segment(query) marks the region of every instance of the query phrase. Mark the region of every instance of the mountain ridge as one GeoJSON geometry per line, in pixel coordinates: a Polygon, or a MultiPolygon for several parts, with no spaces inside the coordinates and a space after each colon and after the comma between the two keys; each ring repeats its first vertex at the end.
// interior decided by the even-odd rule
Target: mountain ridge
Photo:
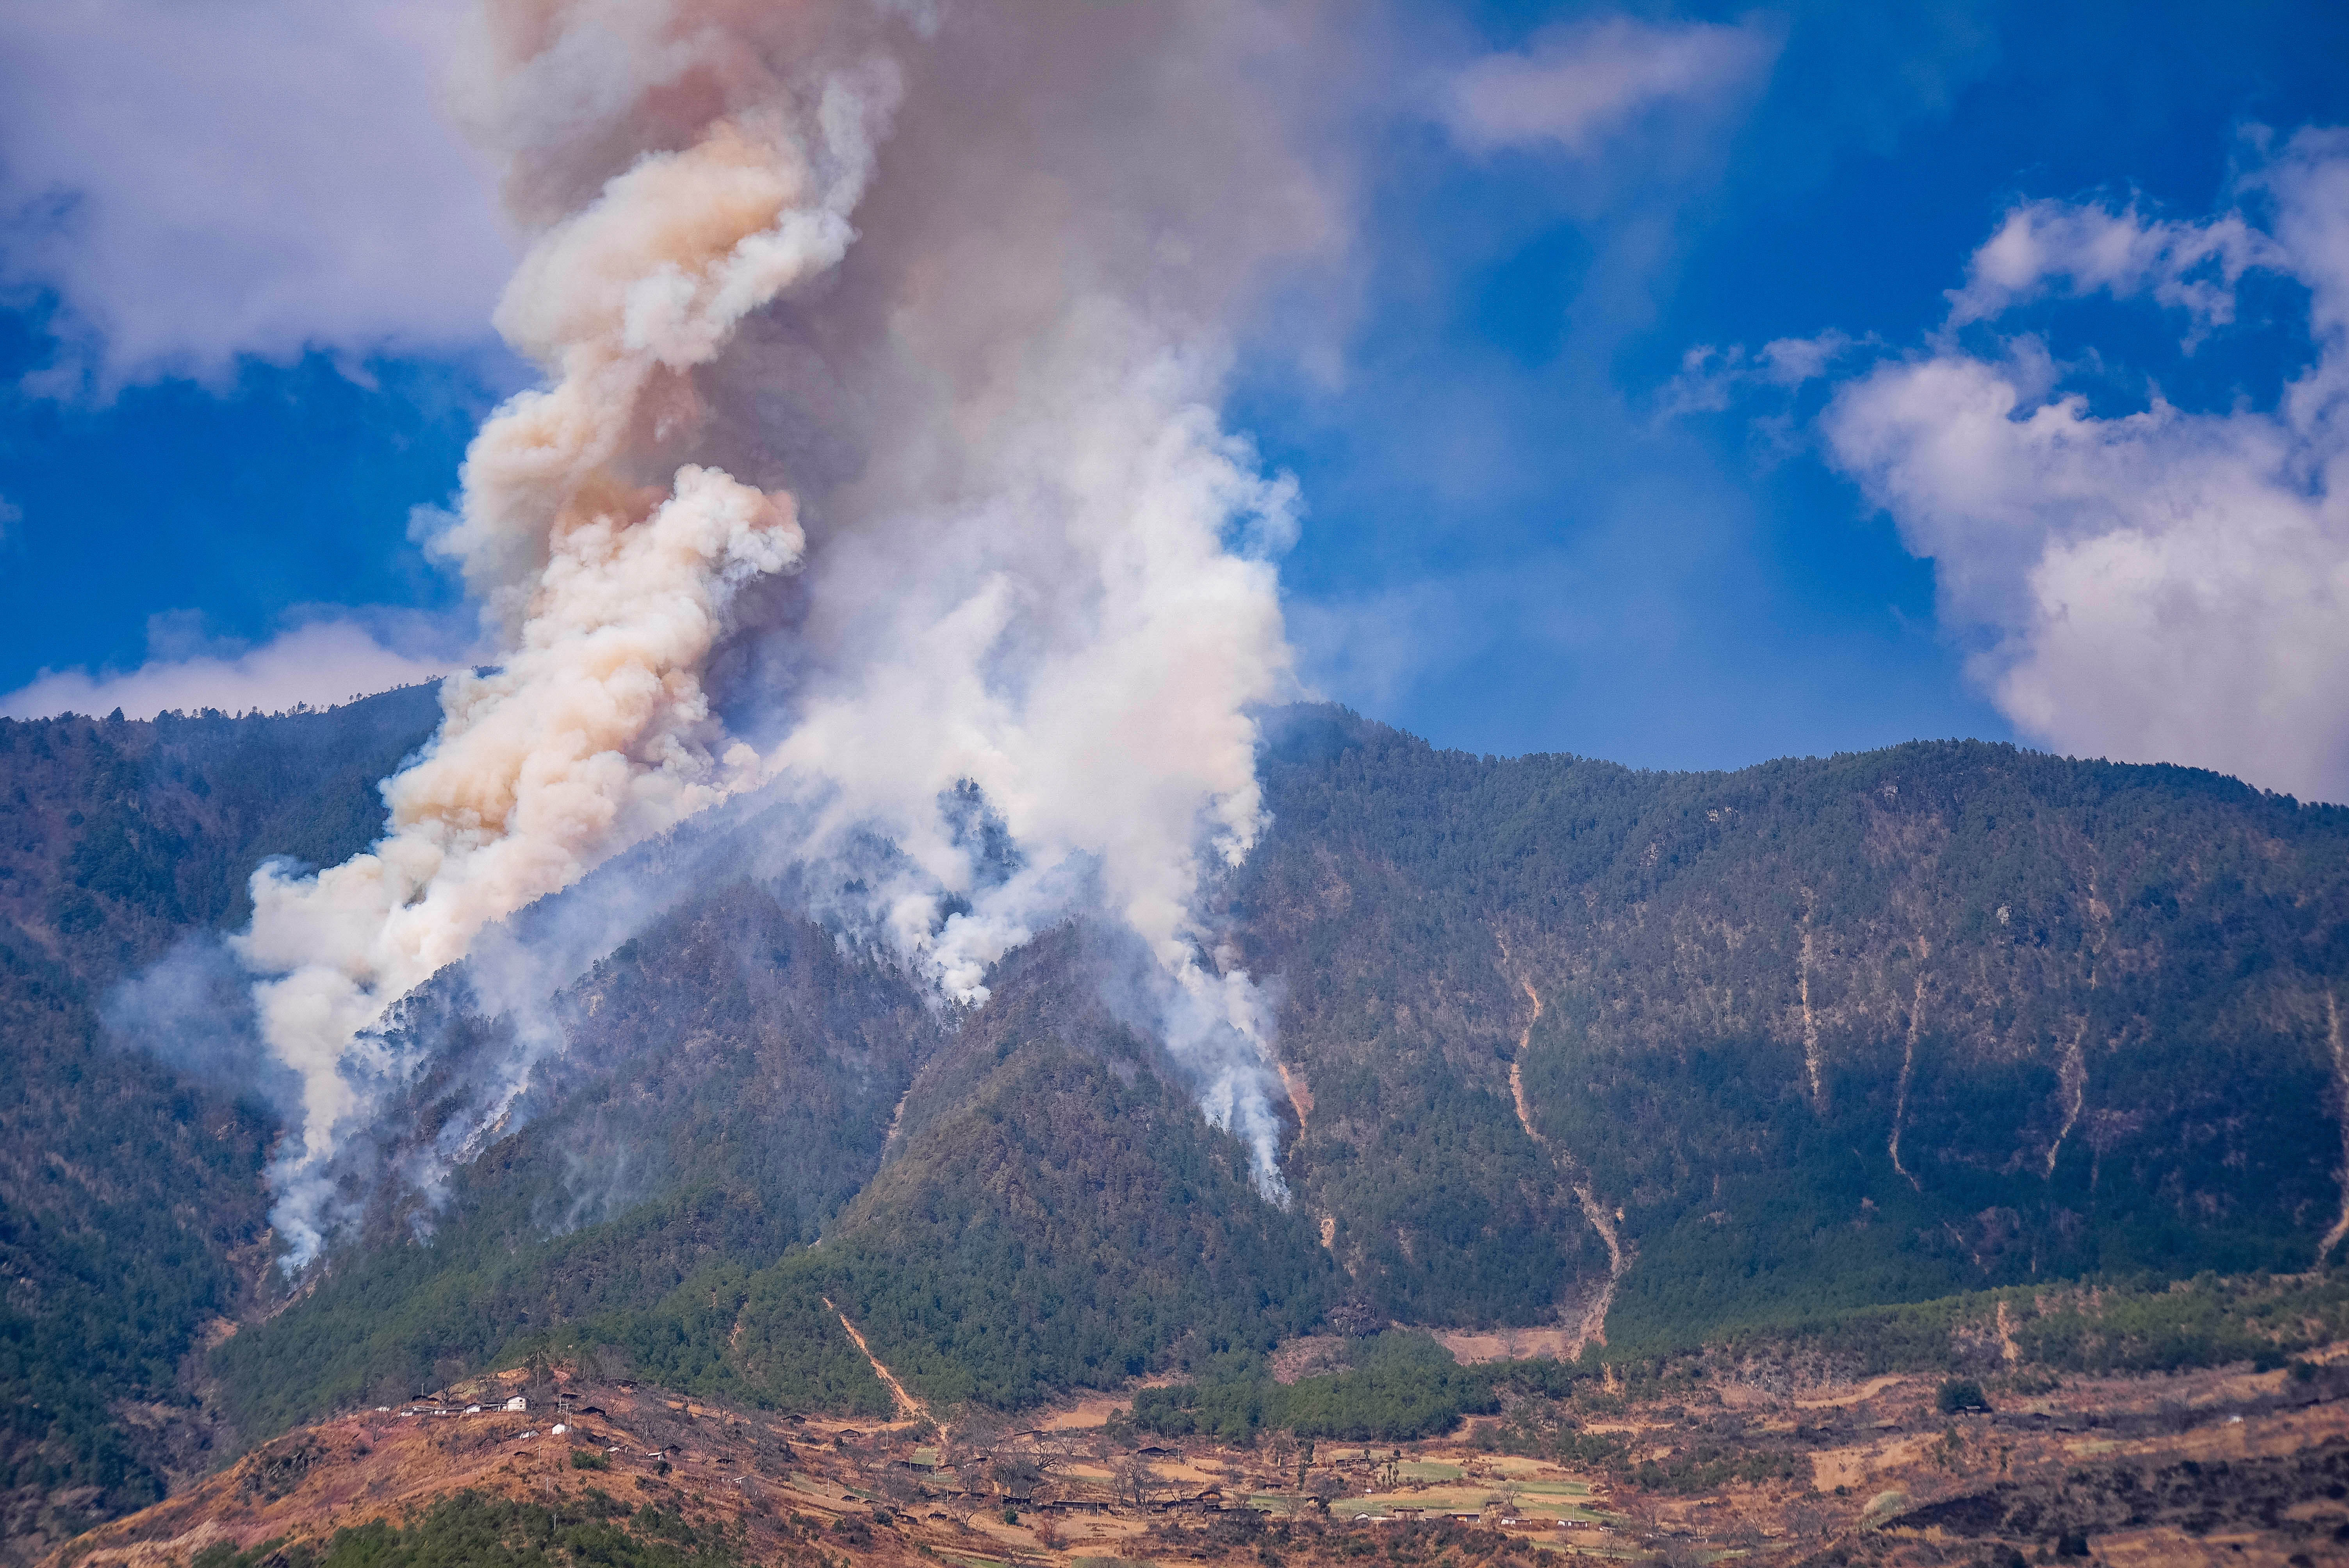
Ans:
{"type": "MultiPolygon", "coordinates": [[[[261,1161],[277,1119],[233,1044],[163,1060],[107,1043],[102,1004],[155,960],[235,921],[219,847],[181,854],[240,799],[235,854],[336,853],[365,830],[375,762],[422,743],[430,705],[407,694],[295,720],[55,721],[0,727],[0,787],[40,800],[0,882],[1,944],[16,1046],[56,1110],[18,1095],[11,1149],[68,1150],[98,1060],[140,1064],[110,1078],[119,1126],[217,1127],[226,1162],[203,1188],[165,1148],[84,1166],[200,1196],[147,1213],[209,1284],[160,1313],[141,1371],[41,1334],[123,1312],[71,1248],[131,1239],[134,1221],[20,1162],[7,1188],[16,1409],[9,1468],[12,1536],[56,1540],[306,1416],[538,1355],[609,1357],[690,1393],[886,1414],[888,1397],[836,1321],[843,1309],[921,1398],[1018,1407],[1071,1389],[1252,1363],[1277,1341],[1331,1322],[1571,1331],[1591,1315],[1618,1357],[1826,1312],[2044,1279],[2304,1269],[2343,1212],[2341,1088],[2323,1004],[2349,982],[2349,810],[2301,804],[2193,769],[2074,762],[1982,742],[1934,742],[1712,774],[1647,773],[1573,757],[1473,758],[1325,707],[1269,716],[1262,767],[1272,826],[1247,862],[1213,886],[1210,916],[1279,998],[1282,1210],[1256,1194],[1243,1149],[1200,1115],[1185,1068],[1115,1007],[1116,945],[1080,923],[1046,934],[1000,965],[987,1007],[945,1012],[858,938],[809,919],[810,888],[754,857],[755,808],[640,852],[676,870],[639,931],[558,988],[561,1048],[538,1059],[515,1126],[489,1137],[429,1202],[397,1185],[352,1189],[367,1221],[295,1302],[263,1269],[261,1161]],[[177,1461],[42,1367],[164,1403],[193,1446],[177,1461]],[[208,1353],[202,1325],[224,1316],[249,1326],[208,1353]]],[[[467,1113],[466,1064],[512,1043],[496,990],[451,973],[419,996],[436,1049],[373,1169],[395,1171],[467,1113]]]]}

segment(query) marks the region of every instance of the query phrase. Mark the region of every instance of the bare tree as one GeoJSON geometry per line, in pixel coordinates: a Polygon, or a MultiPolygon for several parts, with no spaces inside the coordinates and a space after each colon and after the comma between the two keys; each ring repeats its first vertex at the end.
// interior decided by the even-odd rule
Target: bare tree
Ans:
{"type": "Polygon", "coordinates": [[[974,1410],[956,1421],[952,1445],[954,1458],[988,1453],[1000,1439],[1007,1429],[1003,1420],[988,1412],[974,1410]]]}
{"type": "Polygon", "coordinates": [[[1137,1456],[1127,1456],[1116,1463],[1112,1472],[1116,1494],[1122,1501],[1129,1501],[1137,1506],[1146,1505],[1150,1491],[1156,1479],[1146,1463],[1137,1456]]]}
{"type": "Polygon", "coordinates": [[[1008,1497],[1024,1501],[1031,1496],[1042,1480],[1042,1470],[1033,1460],[1024,1455],[1012,1454],[997,1458],[990,1466],[989,1475],[997,1489],[1008,1497]]]}

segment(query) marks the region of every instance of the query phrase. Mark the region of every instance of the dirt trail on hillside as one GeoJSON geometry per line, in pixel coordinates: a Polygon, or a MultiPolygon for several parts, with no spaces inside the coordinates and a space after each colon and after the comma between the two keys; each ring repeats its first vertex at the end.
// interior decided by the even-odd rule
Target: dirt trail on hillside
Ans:
{"type": "MultiPolygon", "coordinates": [[[[1899,1143],[1905,1119],[1907,1099],[1912,1078],[1916,1048],[1924,1007],[1925,978],[1921,967],[1915,980],[1915,988],[1907,1027],[1904,1057],[1898,1082],[1895,1112],[1888,1147],[1893,1169],[1921,1193],[1921,1185],[1918,1178],[1905,1168],[1900,1159],[1899,1143]]],[[[1929,955],[1930,949],[1920,937],[1920,952],[1929,955]]]]}
{"type": "Polygon", "coordinates": [[[1522,1064],[1534,1026],[1543,1013],[1543,1002],[1530,980],[1521,976],[1519,982],[1534,1010],[1510,1062],[1509,1079],[1516,1116],[1529,1139],[1547,1152],[1568,1179],[1568,1185],[1589,1222],[1602,1239],[1609,1256],[1609,1278],[1599,1293],[1584,1306],[1569,1331],[1570,1355],[1578,1354],[1586,1343],[1606,1344],[1604,1324],[1619,1284],[1631,1262],[1619,1239],[1613,1218],[1598,1200],[1588,1182],[1574,1181],[1572,1156],[1557,1149],[1535,1128],[1524,1089],[1522,1064]]]}
{"type": "Polygon", "coordinates": [[[875,1375],[890,1391],[901,1412],[925,1421],[933,1421],[928,1409],[909,1393],[893,1373],[871,1350],[864,1337],[842,1310],[827,1297],[822,1297],[825,1306],[835,1313],[843,1329],[860,1352],[865,1357],[875,1375]]]}
{"type": "Polygon", "coordinates": [[[2335,995],[2329,988],[2326,994],[2329,1047],[2342,1104],[2341,1118],[2344,1151],[2342,1207],[2340,1216],[2322,1239],[2317,1257],[2321,1264],[2349,1233],[2349,1044],[2345,1044],[2340,1012],[2335,995]]]}

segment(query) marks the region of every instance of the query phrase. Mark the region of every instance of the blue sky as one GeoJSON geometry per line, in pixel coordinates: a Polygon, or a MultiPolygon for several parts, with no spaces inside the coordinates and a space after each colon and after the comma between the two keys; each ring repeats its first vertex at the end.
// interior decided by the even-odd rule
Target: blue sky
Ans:
{"type": "MultiPolygon", "coordinates": [[[[1423,114],[1359,115],[1357,232],[1337,362],[1299,366],[1277,326],[1247,333],[1224,418],[1303,486],[1303,529],[1281,567],[1294,641],[1321,690],[1445,744],[1486,751],[1569,750],[1655,767],[1713,767],[1954,734],[2199,762],[2339,799],[2344,758],[2337,654],[2296,633],[2239,647],[2240,622],[2329,613],[2300,590],[2344,560],[2341,518],[2323,505],[2329,434],[2302,432],[2300,544],[2260,549],[2285,580],[2249,588],[2240,562],[2207,568],[2236,587],[2203,621],[2113,608],[2104,641],[2023,603],[2059,567],[2129,531],[2127,517],[2084,535],[2073,480],[2018,449],[2013,483],[1957,514],[1940,501],[1915,369],[2007,377],[2031,407],[2076,394],[2087,418],[2122,421],[2161,405],[2186,422],[2112,460],[2160,497],[2178,493],[2178,450],[2213,451],[2230,414],[2264,417],[2323,356],[2311,313],[2328,263],[2323,234],[2332,153],[2294,134],[2349,123],[2349,13],[2335,5],[1856,5],[1740,7],[1411,6],[1393,28],[1463,70],[1488,57],[1542,70],[1617,41],[1720,40],[1726,66],[1701,89],[1639,99],[1588,133],[1473,136],[1423,114]],[[1951,315],[1977,250],[2028,201],[2121,217],[2158,256],[2099,282],[2052,240],[2009,304],[1971,321],[1951,315]],[[2148,659],[2130,635],[2231,649],[2240,677],[2170,706],[2115,684],[2148,659]],[[2219,230],[2169,231],[2242,212],[2259,260],[2231,274],[2219,230]],[[1754,372],[1764,344],[1813,344],[1820,375],[1754,372]],[[2029,562],[1993,562],[2014,527],[2037,530],[2029,562]],[[2223,285],[2223,307],[2178,291],[2223,285]]],[[[184,218],[167,244],[106,218],[151,194],[164,154],[133,137],[88,155],[31,126],[23,91],[0,133],[12,218],[0,237],[0,693],[60,670],[106,676],[193,657],[216,675],[292,627],[357,618],[379,642],[419,661],[452,647],[462,594],[415,541],[414,510],[449,502],[471,429],[523,376],[485,330],[494,284],[483,181],[455,152],[398,160],[398,201],[450,224],[348,284],[260,199],[219,216],[235,244],[184,218]],[[215,304],[284,252],[285,275],[324,280],[315,299],[233,319],[215,304]]],[[[429,139],[429,94],[391,128],[429,139]]],[[[2197,495],[2241,495],[2198,469],[2197,495]]]]}

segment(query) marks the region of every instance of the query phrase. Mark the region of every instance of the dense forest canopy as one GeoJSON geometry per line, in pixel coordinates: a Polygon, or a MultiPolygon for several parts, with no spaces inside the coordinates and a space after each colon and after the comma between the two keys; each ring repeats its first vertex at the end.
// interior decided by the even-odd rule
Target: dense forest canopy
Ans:
{"type": "Polygon", "coordinates": [[[274,1107],[254,1090],[253,1064],[191,1018],[167,1057],[131,1047],[101,1020],[120,985],[193,936],[234,927],[249,913],[245,879],[268,856],[329,863],[367,845],[382,822],[375,784],[429,736],[439,708],[431,689],[415,687],[327,712],[232,718],[215,712],[141,723],[75,717],[0,724],[0,1038],[8,1068],[0,1077],[0,1500],[10,1537],[56,1537],[159,1496],[174,1477],[199,1472],[212,1461],[214,1432],[189,1398],[181,1371],[209,1325],[238,1313],[266,1255],[263,1164],[280,1123],[274,1107]],[[117,1413],[127,1401],[145,1404],[152,1418],[128,1422],[117,1413]]]}
{"type": "Polygon", "coordinates": [[[1278,826],[1235,890],[1249,963],[1286,982],[1281,1046],[1316,1107],[1289,1161],[1302,1198],[1335,1219],[1339,1253],[1391,1316],[1421,1323],[1540,1322],[1607,1264],[1581,1208],[1532,1195],[1521,1173],[1544,1152],[1599,1199],[1635,1255],[1608,1323],[1618,1340],[2097,1269],[2303,1267],[2341,1209],[2337,996],[2349,986],[2349,817],[2189,769],[2074,762],[1980,743],[1935,743],[1716,774],[1644,774],[1574,757],[1468,758],[1325,708],[1295,714],[1265,768],[1278,826]],[[1515,1265],[1544,1246],[1576,1269],[1536,1275],[1515,1265]]]}

